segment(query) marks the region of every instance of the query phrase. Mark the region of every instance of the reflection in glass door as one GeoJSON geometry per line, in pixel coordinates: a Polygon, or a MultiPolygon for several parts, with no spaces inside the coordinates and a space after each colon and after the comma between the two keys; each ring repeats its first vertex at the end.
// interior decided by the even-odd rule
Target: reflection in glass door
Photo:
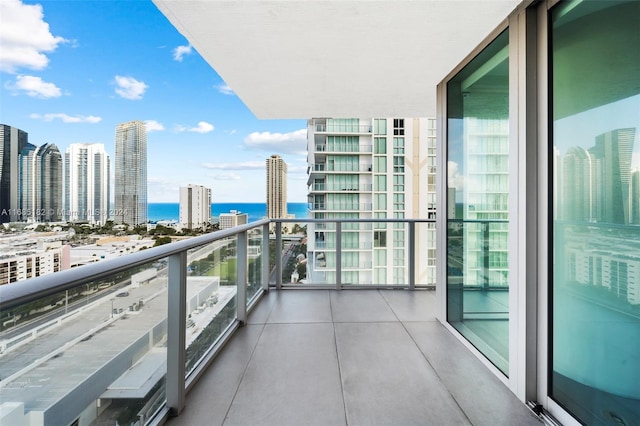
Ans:
{"type": "Polygon", "coordinates": [[[550,397],[585,424],[636,425],[640,416],[640,142],[640,29],[640,1],[571,1],[558,4],[551,13],[552,136],[553,192],[553,258],[550,397]]]}
{"type": "Polygon", "coordinates": [[[504,373],[509,374],[509,296],[508,243],[509,155],[509,87],[508,31],[504,31],[486,48],[447,83],[447,214],[447,320],[454,327],[504,373]]]}

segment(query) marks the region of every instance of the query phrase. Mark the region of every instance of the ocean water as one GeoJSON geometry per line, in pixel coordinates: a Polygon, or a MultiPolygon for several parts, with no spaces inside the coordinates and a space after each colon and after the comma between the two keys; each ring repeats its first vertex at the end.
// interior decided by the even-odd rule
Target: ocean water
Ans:
{"type": "MultiPolygon", "coordinates": [[[[266,215],[266,203],[214,203],[211,207],[211,211],[212,219],[216,220],[221,213],[228,213],[233,210],[248,214],[248,218],[249,222],[260,220],[266,215]]],[[[153,222],[163,220],[168,220],[179,221],[179,203],[148,203],[148,220],[153,222]]],[[[297,218],[307,218],[307,203],[287,203],[288,214],[293,214],[297,218]]]]}

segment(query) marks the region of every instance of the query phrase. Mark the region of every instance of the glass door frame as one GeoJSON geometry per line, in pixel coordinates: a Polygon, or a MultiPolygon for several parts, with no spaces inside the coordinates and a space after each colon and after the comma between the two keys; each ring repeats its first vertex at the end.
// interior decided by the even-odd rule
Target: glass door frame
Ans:
{"type": "Polygon", "coordinates": [[[509,263],[509,376],[505,376],[479,351],[464,338],[447,320],[447,214],[437,215],[437,278],[438,320],[449,330],[523,402],[542,401],[541,392],[546,392],[546,364],[547,309],[548,289],[545,281],[547,272],[547,246],[548,174],[546,158],[548,128],[546,117],[547,106],[546,25],[548,3],[544,2],[531,6],[535,1],[524,1],[469,55],[437,86],[437,128],[439,143],[437,147],[438,168],[437,189],[439,212],[447,212],[447,83],[502,32],[509,28],[509,231],[508,244],[510,256],[509,263]]]}
{"type": "Polygon", "coordinates": [[[543,408],[543,416],[550,416],[565,425],[579,425],[579,421],[550,397],[551,352],[552,312],[552,227],[553,173],[549,143],[553,123],[550,119],[550,26],[550,10],[562,0],[542,0],[537,2],[525,0],[463,61],[437,86],[437,160],[437,204],[440,212],[448,212],[447,181],[447,83],[505,29],[509,28],[509,135],[510,141],[509,252],[513,254],[509,260],[509,377],[505,376],[479,351],[464,338],[447,320],[447,214],[437,215],[437,280],[438,320],[450,331],[520,399],[531,407],[540,404],[543,408]]]}

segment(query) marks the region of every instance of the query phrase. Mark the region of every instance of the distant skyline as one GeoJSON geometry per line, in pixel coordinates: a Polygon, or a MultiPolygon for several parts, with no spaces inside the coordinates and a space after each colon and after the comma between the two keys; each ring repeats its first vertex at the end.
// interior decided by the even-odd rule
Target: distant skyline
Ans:
{"type": "Polygon", "coordinates": [[[115,153],[115,127],[120,123],[139,119],[147,124],[148,136],[148,202],[179,202],[179,186],[203,185],[212,189],[212,202],[266,202],[265,160],[273,154],[280,155],[288,164],[288,202],[306,202],[306,122],[302,120],[258,120],[217,74],[174,28],[149,0],[109,1],[74,1],[56,0],[36,1],[2,0],[0,4],[0,122],[27,131],[30,143],[38,146],[54,142],[63,153],[71,143],[102,143],[111,158],[115,153]]]}

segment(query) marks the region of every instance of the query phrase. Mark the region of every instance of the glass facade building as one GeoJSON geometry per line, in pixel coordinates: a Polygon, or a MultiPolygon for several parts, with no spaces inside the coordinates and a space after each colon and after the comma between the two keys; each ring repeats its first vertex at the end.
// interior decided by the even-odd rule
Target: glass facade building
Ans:
{"type": "Polygon", "coordinates": [[[114,187],[115,201],[112,218],[118,224],[138,225],[147,223],[147,137],[145,125],[142,121],[132,121],[117,125],[115,133],[115,183],[114,187]]]}
{"type": "Polygon", "coordinates": [[[36,148],[29,144],[22,152],[20,157],[19,204],[21,213],[19,217],[22,221],[35,222],[49,222],[62,220],[64,215],[62,202],[63,180],[63,163],[61,153],[55,144],[46,144],[36,148]]]}
{"type": "Polygon", "coordinates": [[[19,200],[18,192],[19,180],[19,154],[28,146],[34,147],[28,143],[28,133],[17,128],[4,124],[0,124],[0,214],[0,223],[6,223],[18,220],[19,200]]]}

